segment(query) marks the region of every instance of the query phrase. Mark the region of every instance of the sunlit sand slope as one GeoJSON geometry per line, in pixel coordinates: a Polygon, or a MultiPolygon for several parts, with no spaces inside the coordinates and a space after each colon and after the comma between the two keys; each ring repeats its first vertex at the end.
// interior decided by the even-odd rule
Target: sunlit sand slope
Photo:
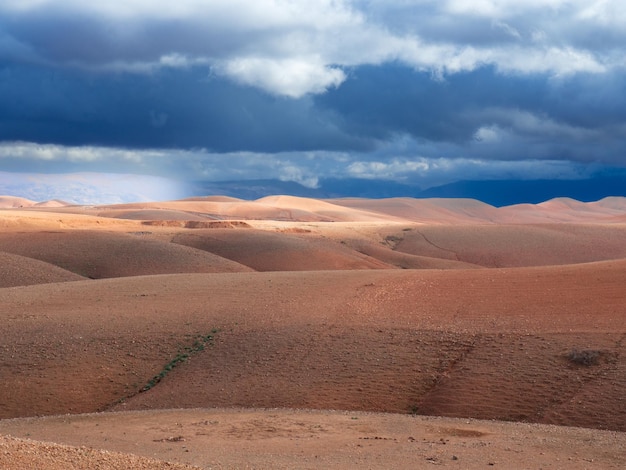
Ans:
{"type": "MultiPolygon", "coordinates": [[[[184,218],[190,220],[218,220],[231,219],[254,220],[270,220],[310,222],[391,221],[397,220],[393,215],[346,207],[314,199],[288,196],[270,196],[254,201],[249,201],[227,198],[193,198],[175,201],[150,202],[99,206],[78,206],[60,207],[55,209],[58,213],[73,214],[87,214],[98,217],[147,220],[153,219],[166,220],[170,218],[177,220],[184,218]]],[[[33,206],[32,210],[45,210],[33,206]]],[[[10,207],[17,207],[12,200],[10,207]]]]}
{"type": "Polygon", "coordinates": [[[29,207],[36,204],[36,202],[23,198],[11,196],[0,196],[0,209],[13,208],[29,207]]]}
{"type": "Polygon", "coordinates": [[[55,211],[61,214],[79,214],[110,218],[145,220],[267,220],[302,222],[407,222],[425,224],[515,224],[548,223],[626,223],[626,198],[616,197],[585,203],[565,198],[554,199],[540,204],[523,204],[497,208],[473,199],[416,199],[412,198],[366,199],[349,198],[324,200],[287,196],[271,196],[253,201],[217,197],[195,198],[176,201],[150,202],[102,206],[69,206],[53,202],[37,205],[31,201],[8,197],[0,198],[0,208],[14,208],[22,206],[25,211],[55,211]]]}

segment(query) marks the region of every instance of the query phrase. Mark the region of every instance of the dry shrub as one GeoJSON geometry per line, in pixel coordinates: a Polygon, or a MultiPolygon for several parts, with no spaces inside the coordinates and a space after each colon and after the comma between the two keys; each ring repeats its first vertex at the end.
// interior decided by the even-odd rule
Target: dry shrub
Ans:
{"type": "Polygon", "coordinates": [[[598,350],[585,350],[573,349],[567,353],[566,358],[572,363],[579,365],[590,366],[598,364],[600,358],[602,354],[602,352],[598,350]]]}

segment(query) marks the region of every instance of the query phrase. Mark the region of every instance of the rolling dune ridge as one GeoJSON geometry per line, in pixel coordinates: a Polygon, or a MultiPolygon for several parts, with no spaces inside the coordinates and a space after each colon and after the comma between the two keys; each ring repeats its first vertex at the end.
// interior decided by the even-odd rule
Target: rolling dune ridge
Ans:
{"type": "MultiPolygon", "coordinates": [[[[206,468],[352,468],[359,466],[406,468],[435,463],[456,468],[483,468],[487,465],[557,465],[565,460],[568,468],[620,468],[626,449],[626,222],[626,203],[619,197],[591,203],[557,199],[535,206],[494,207],[472,200],[351,199],[322,201],[279,196],[250,201],[216,197],[102,207],[26,203],[16,198],[0,197],[0,320],[2,324],[0,400],[0,434],[77,447],[52,449],[88,463],[64,467],[62,455],[56,468],[85,468],[114,457],[80,451],[81,446],[206,468]]],[[[0,466],[15,469],[28,463],[34,443],[2,438],[0,466]]],[[[138,469],[156,464],[129,456],[138,469]]]]}

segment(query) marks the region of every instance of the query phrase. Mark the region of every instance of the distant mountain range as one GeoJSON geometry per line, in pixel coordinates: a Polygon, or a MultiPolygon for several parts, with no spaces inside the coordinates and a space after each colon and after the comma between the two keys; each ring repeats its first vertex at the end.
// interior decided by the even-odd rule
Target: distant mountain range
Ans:
{"type": "Polygon", "coordinates": [[[380,180],[348,179],[321,179],[317,188],[308,188],[297,183],[277,180],[265,180],[208,182],[196,183],[190,190],[196,195],[222,195],[251,200],[271,195],[282,194],[305,197],[322,198],[340,198],[344,197],[379,198],[402,197],[427,198],[473,198],[497,207],[523,203],[538,203],[558,197],[568,197],[584,202],[594,201],[610,196],[626,196],[626,174],[615,176],[601,176],[580,180],[505,180],[461,181],[423,190],[416,186],[380,180]]]}
{"type": "Polygon", "coordinates": [[[318,187],[310,188],[294,182],[273,179],[212,182],[186,182],[139,175],[93,174],[41,175],[0,173],[0,195],[16,196],[39,202],[55,199],[65,200],[77,204],[94,204],[181,199],[188,197],[222,195],[248,200],[253,200],[272,195],[288,195],[321,199],[344,198],[352,197],[374,199],[398,197],[427,198],[471,198],[499,207],[523,203],[538,203],[558,197],[567,197],[584,202],[596,201],[608,196],[626,196],[626,171],[579,180],[560,180],[554,179],[532,180],[466,180],[426,189],[413,185],[380,180],[332,178],[320,179],[318,187]]]}

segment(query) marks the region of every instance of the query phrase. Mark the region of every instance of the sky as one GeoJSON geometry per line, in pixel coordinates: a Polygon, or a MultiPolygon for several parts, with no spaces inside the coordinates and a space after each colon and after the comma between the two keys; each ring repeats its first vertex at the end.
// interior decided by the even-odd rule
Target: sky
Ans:
{"type": "Polygon", "coordinates": [[[275,179],[315,188],[326,178],[401,183],[427,188],[460,180],[537,179],[579,179],[626,170],[626,10],[620,0],[314,0],[111,0],[93,3],[81,0],[3,0],[0,4],[0,189],[52,195],[54,186],[65,188],[65,194],[87,179],[95,195],[100,184],[111,197],[117,184],[138,186],[123,197],[169,197],[193,182],[275,179]]]}

